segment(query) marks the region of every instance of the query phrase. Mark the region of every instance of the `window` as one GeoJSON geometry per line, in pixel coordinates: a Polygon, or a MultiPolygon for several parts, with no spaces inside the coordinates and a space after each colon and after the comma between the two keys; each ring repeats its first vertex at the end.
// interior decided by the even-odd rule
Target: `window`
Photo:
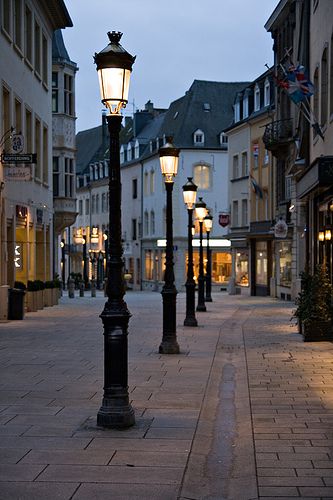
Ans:
{"type": "Polygon", "coordinates": [[[278,242],[279,259],[280,277],[280,285],[287,286],[291,286],[292,282],[292,247],[291,242],[284,241],[282,242],[278,242]]]}
{"type": "Polygon", "coordinates": [[[194,145],[196,146],[200,146],[204,144],[204,134],[202,130],[198,129],[198,130],[194,132],[194,145]]]}
{"type": "Polygon", "coordinates": [[[3,115],[2,119],[3,121],[3,133],[4,135],[2,141],[3,148],[4,152],[8,152],[9,151],[11,146],[10,143],[11,143],[10,138],[10,133],[9,135],[11,125],[10,114],[10,94],[7,88],[3,87],[2,94],[2,103],[3,111],[2,109],[3,115]]]}
{"type": "Polygon", "coordinates": [[[14,121],[15,127],[15,132],[18,133],[22,133],[22,106],[20,101],[16,99],[15,100],[15,123],[14,121]]]}
{"type": "Polygon", "coordinates": [[[210,169],[212,168],[208,165],[204,165],[200,164],[194,166],[194,172],[193,179],[194,177],[194,182],[198,187],[200,189],[210,189],[211,187],[211,174],[210,169]]]}
{"type": "Polygon", "coordinates": [[[14,42],[17,47],[21,50],[22,50],[22,5],[21,0],[14,0],[13,6],[14,8],[14,42]]]}
{"type": "Polygon", "coordinates": [[[223,149],[227,149],[228,147],[228,136],[223,132],[221,132],[220,137],[220,145],[221,145],[223,149]]]}
{"type": "Polygon", "coordinates": [[[256,245],[256,284],[268,286],[267,285],[268,276],[267,271],[267,262],[268,264],[267,255],[267,241],[257,241],[255,245],[256,245]]]}
{"type": "Polygon", "coordinates": [[[132,241],[137,240],[137,219],[132,219],[132,241]]]}
{"type": "MultiPolygon", "coordinates": [[[[319,115],[319,91],[318,93],[319,85],[319,70],[320,69],[316,68],[313,79],[314,89],[315,89],[313,97],[314,101],[313,102],[313,106],[314,116],[318,117],[319,115]]],[[[313,134],[315,138],[317,136],[317,132],[315,127],[313,127],[313,134]]]]}
{"type": "Polygon", "coordinates": [[[246,94],[243,99],[243,119],[247,118],[249,115],[249,101],[248,94],[246,94]]]}
{"type": "Polygon", "coordinates": [[[127,161],[131,161],[132,159],[132,150],[130,142],[127,147],[127,161]]]}
{"type": "Polygon", "coordinates": [[[74,195],[74,178],[73,163],[73,159],[67,158],[65,158],[65,197],[73,197],[74,195]]]}
{"type": "Polygon", "coordinates": [[[79,215],[83,215],[83,200],[80,199],[79,202],[79,207],[78,212],[79,210],[79,215]]]}
{"type": "Polygon", "coordinates": [[[8,35],[11,35],[11,22],[10,24],[11,18],[11,4],[10,0],[3,0],[2,4],[2,27],[8,35]]]}
{"type": "Polygon", "coordinates": [[[247,226],[248,224],[248,201],[247,199],[243,199],[242,202],[242,226],[247,226]]]}
{"type": "Polygon", "coordinates": [[[89,215],[90,209],[90,201],[88,197],[85,201],[85,215],[89,215]]]}
{"type": "Polygon", "coordinates": [[[256,142],[254,142],[253,144],[252,142],[253,160],[253,168],[256,169],[258,168],[259,164],[259,144],[256,142]]]}
{"type": "Polygon", "coordinates": [[[64,113],[69,115],[73,115],[74,113],[73,100],[73,89],[72,87],[73,83],[73,79],[71,75],[65,74],[64,75],[64,113]]]}
{"type": "Polygon", "coordinates": [[[258,84],[256,84],[254,94],[254,110],[257,111],[260,109],[260,90],[258,84]]]}
{"type": "Polygon", "coordinates": [[[100,205],[99,194],[96,194],[96,211],[95,209],[96,214],[99,214],[100,205]]]}
{"type": "Polygon", "coordinates": [[[125,156],[124,147],[125,146],[121,145],[120,152],[120,162],[123,163],[124,163],[125,159],[125,156]]]}
{"type": "Polygon", "coordinates": [[[153,252],[150,250],[146,250],[145,253],[145,279],[149,280],[153,280],[153,252]]]}
{"type": "Polygon", "coordinates": [[[232,164],[233,172],[233,177],[234,179],[239,177],[239,158],[238,154],[233,156],[233,166],[232,164]]]}
{"type": "Polygon", "coordinates": [[[37,155],[37,162],[35,165],[35,177],[39,179],[41,179],[41,123],[37,117],[35,120],[35,152],[37,155]]]}
{"type": "Polygon", "coordinates": [[[247,152],[243,152],[241,156],[242,166],[242,176],[247,176],[248,174],[248,157],[247,152]]]}
{"type": "Polygon", "coordinates": [[[153,169],[150,173],[150,193],[153,194],[155,190],[155,172],[153,169]]]}
{"type": "Polygon", "coordinates": [[[25,111],[25,150],[28,154],[32,152],[32,114],[30,110],[26,108],[25,111]]]}
{"type": "Polygon", "coordinates": [[[94,195],[92,195],[91,211],[92,214],[96,213],[95,212],[96,196],[94,195]]]}
{"type": "Polygon", "coordinates": [[[321,102],[321,127],[327,123],[328,107],[328,58],[327,53],[328,51],[326,46],[323,52],[321,63],[321,90],[320,94],[321,102]]]}
{"type": "Polygon", "coordinates": [[[147,197],[148,193],[148,172],[145,172],[144,177],[144,193],[147,197]]]}
{"type": "Polygon", "coordinates": [[[236,284],[240,286],[248,286],[249,284],[249,275],[248,277],[249,269],[249,255],[248,250],[243,250],[241,251],[236,253],[235,265],[236,277],[235,275],[236,280],[236,284]]]}
{"type": "Polygon", "coordinates": [[[52,112],[54,113],[58,113],[58,73],[56,72],[52,72],[52,112]]]}
{"type": "Polygon", "coordinates": [[[151,211],[150,216],[150,234],[153,235],[155,234],[155,215],[154,211],[151,211]]]}
{"type": "Polygon", "coordinates": [[[132,197],[133,199],[137,199],[138,192],[137,189],[137,179],[132,179],[132,197]]]}
{"type": "Polygon", "coordinates": [[[268,79],[268,77],[265,81],[264,88],[264,106],[269,106],[270,104],[270,83],[268,79]]]}
{"type": "Polygon", "coordinates": [[[234,121],[236,122],[240,121],[240,103],[238,100],[234,105],[234,121]]]}
{"type": "Polygon", "coordinates": [[[149,216],[147,210],[144,214],[144,234],[147,235],[149,234],[149,216]]]}
{"type": "Polygon", "coordinates": [[[290,176],[286,176],[285,179],[285,198],[286,200],[290,200],[292,196],[292,177],[290,176]]]}
{"type": "Polygon", "coordinates": [[[140,150],[139,141],[137,140],[135,144],[135,148],[134,153],[136,159],[139,158],[140,154],[140,150]]]}
{"type": "Polygon", "coordinates": [[[49,181],[48,177],[49,175],[49,171],[48,150],[48,128],[45,126],[43,126],[43,182],[47,185],[49,181]]]}
{"type": "Polygon", "coordinates": [[[211,109],[210,103],[204,103],[203,105],[203,109],[205,112],[209,112],[211,109]]]}
{"type": "Polygon", "coordinates": [[[236,200],[237,201],[233,201],[232,208],[232,224],[235,228],[236,227],[239,225],[238,210],[238,201],[236,200]]]}
{"type": "Polygon", "coordinates": [[[101,202],[102,200],[102,205],[101,209],[102,213],[106,212],[106,193],[102,193],[102,197],[101,202]]]}
{"type": "Polygon", "coordinates": [[[25,56],[27,61],[31,64],[32,64],[32,29],[33,31],[32,25],[33,27],[32,20],[32,13],[27,4],[25,6],[25,56]]]}
{"type": "Polygon", "coordinates": [[[35,22],[34,37],[34,64],[35,70],[39,76],[41,73],[41,43],[40,39],[41,33],[40,27],[37,22],[35,22]]]}
{"type": "Polygon", "coordinates": [[[53,195],[54,197],[58,197],[59,195],[59,157],[53,157],[53,195]]]}
{"type": "Polygon", "coordinates": [[[48,86],[48,45],[46,36],[45,36],[43,32],[42,37],[42,75],[43,83],[48,86]]]}

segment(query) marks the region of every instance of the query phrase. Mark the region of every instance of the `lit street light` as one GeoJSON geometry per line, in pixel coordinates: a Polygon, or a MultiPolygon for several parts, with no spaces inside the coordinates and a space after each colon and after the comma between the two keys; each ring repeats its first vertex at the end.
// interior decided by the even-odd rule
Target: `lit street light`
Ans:
{"type": "Polygon", "coordinates": [[[195,285],[193,269],[193,256],[192,233],[192,220],[193,212],[196,200],[197,187],[192,180],[192,177],[188,177],[188,180],[183,187],[184,202],[187,208],[188,214],[188,255],[187,276],[187,280],[185,285],[186,289],[186,316],[184,322],[184,326],[197,326],[197,321],[195,315],[195,285]]]}
{"type": "Polygon", "coordinates": [[[121,110],[127,104],[131,71],[135,58],[126,51],[120,44],[122,33],[113,31],[108,33],[110,44],[100,52],[95,54],[94,59],[98,72],[102,102],[108,109],[107,121],[110,139],[109,156],[109,222],[108,245],[109,261],[107,261],[107,281],[106,294],[108,299],[100,316],[104,327],[104,393],[101,407],[97,416],[97,424],[104,427],[123,428],[132,426],[135,422],[134,411],[129,401],[128,388],[128,323],[131,315],[123,298],[125,294],[124,267],[121,237],[121,190],[120,167],[120,152],[119,135],[122,121],[121,110]]]}
{"type": "Polygon", "coordinates": [[[163,312],[163,336],[162,341],[159,347],[159,353],[166,354],[179,354],[179,349],[176,333],[176,301],[177,291],[174,283],[175,279],[174,274],[173,251],[173,230],[172,207],[172,196],[174,177],[177,175],[179,151],[172,143],[172,138],[168,137],[166,144],[159,149],[160,165],[162,174],[164,178],[166,191],[166,261],[164,279],[164,285],[162,290],[163,312]]]}
{"type": "Polygon", "coordinates": [[[204,282],[205,282],[203,261],[203,248],[202,244],[203,234],[203,223],[204,219],[207,214],[206,204],[200,196],[198,201],[195,205],[195,210],[196,216],[199,222],[200,234],[199,260],[199,266],[198,289],[198,302],[196,310],[202,312],[206,311],[205,301],[205,297],[204,282]]]}

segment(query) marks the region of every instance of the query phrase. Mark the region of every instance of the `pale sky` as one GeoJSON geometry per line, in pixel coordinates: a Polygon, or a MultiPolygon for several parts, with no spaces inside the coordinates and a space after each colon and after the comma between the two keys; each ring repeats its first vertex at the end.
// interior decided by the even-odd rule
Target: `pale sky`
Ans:
{"type": "Polygon", "coordinates": [[[101,123],[102,107],[93,55],[108,45],[107,31],[123,31],[121,43],[126,50],[137,57],[132,73],[129,102],[124,114],[132,114],[135,109],[143,109],[146,101],[151,100],[156,107],[167,108],[172,101],[184,95],[195,79],[215,81],[252,81],[266,70],[265,64],[273,65],[272,38],[263,27],[280,0],[169,0],[163,3],[159,0],[65,0],[74,26],[63,30],[64,41],[71,60],[77,63],[79,68],[76,78],[76,99],[77,131],[95,127],[101,123]]]}

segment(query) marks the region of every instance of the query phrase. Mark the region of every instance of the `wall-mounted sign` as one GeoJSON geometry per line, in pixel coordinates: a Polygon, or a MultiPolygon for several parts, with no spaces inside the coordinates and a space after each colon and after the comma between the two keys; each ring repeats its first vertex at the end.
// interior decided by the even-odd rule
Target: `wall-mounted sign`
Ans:
{"type": "Polygon", "coordinates": [[[19,270],[22,269],[23,265],[22,258],[22,243],[21,245],[20,243],[15,245],[14,256],[14,267],[19,270]]]}
{"type": "Polygon", "coordinates": [[[22,152],[24,148],[24,139],[23,134],[14,134],[12,137],[12,150],[16,153],[22,153],[22,152]]]}
{"type": "Polygon", "coordinates": [[[275,224],[274,229],[274,236],[277,238],[286,238],[287,236],[288,231],[288,227],[286,223],[283,219],[281,219],[275,224]]]}
{"type": "Polygon", "coordinates": [[[29,164],[33,163],[37,163],[37,154],[28,153],[26,154],[2,154],[1,157],[1,162],[4,163],[29,163],[29,164]]]}
{"type": "Polygon", "coordinates": [[[21,166],[5,167],[5,179],[9,181],[31,181],[31,167],[28,165],[24,166],[21,166]]]}
{"type": "Polygon", "coordinates": [[[220,213],[219,216],[219,224],[223,227],[227,227],[230,223],[230,214],[226,213],[220,213]]]}

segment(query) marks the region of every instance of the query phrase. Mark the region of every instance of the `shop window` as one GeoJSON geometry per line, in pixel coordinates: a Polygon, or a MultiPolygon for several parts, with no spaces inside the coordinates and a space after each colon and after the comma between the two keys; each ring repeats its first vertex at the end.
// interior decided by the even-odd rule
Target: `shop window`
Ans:
{"type": "Polygon", "coordinates": [[[245,287],[249,285],[249,257],[248,250],[244,250],[236,253],[235,265],[236,271],[235,279],[237,285],[245,287]]]}
{"type": "MultiPolygon", "coordinates": [[[[212,258],[212,279],[213,283],[226,284],[229,282],[231,276],[232,266],[232,260],[230,252],[220,252],[212,251],[211,260],[212,258]]],[[[193,254],[194,272],[194,278],[196,282],[198,281],[199,271],[199,250],[194,250],[193,254]]],[[[204,259],[204,274],[206,271],[206,259],[204,259]]],[[[187,263],[186,266],[187,269],[187,263]]]]}
{"type": "Polygon", "coordinates": [[[145,253],[145,279],[148,280],[153,280],[153,273],[154,267],[153,256],[153,252],[150,250],[146,250],[145,253]]]}
{"type": "Polygon", "coordinates": [[[292,253],[291,242],[287,242],[283,241],[278,243],[279,259],[279,264],[280,274],[279,272],[280,280],[280,285],[287,286],[291,286],[292,276],[291,270],[292,260],[292,253]]]}
{"type": "Polygon", "coordinates": [[[261,241],[257,241],[256,244],[256,285],[263,285],[267,286],[268,275],[267,274],[268,269],[267,268],[267,242],[261,241]]]}

